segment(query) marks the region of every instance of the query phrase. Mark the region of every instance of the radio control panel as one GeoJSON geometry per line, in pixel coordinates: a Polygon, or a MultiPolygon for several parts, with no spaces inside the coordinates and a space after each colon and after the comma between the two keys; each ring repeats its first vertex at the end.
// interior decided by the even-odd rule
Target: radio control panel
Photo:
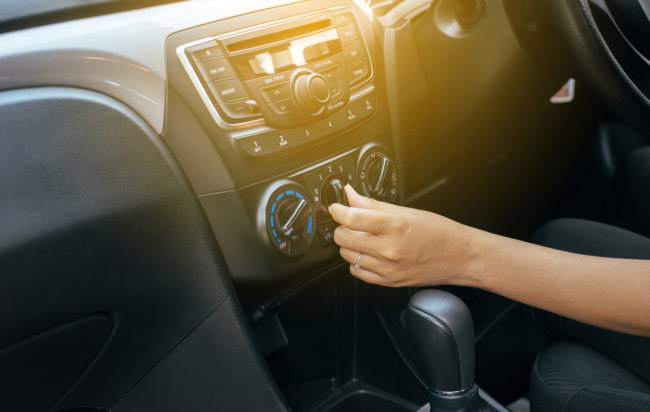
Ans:
{"type": "Polygon", "coordinates": [[[375,113],[377,100],[372,82],[373,70],[364,36],[351,7],[340,7],[330,10],[295,17],[201,39],[178,47],[177,55],[216,123],[223,129],[238,131],[232,135],[236,145],[243,153],[255,157],[271,155],[341,131],[366,119],[375,113]]]}

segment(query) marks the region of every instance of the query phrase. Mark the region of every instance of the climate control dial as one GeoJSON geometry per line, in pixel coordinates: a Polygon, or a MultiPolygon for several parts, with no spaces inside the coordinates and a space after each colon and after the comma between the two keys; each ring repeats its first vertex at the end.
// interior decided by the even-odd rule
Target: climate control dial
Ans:
{"type": "Polygon", "coordinates": [[[393,203],[397,200],[399,186],[396,166],[388,151],[378,146],[371,146],[364,149],[360,157],[358,166],[359,180],[362,192],[365,196],[374,198],[383,201],[393,203]]]}
{"type": "Polygon", "coordinates": [[[264,225],[268,236],[273,246],[281,253],[288,256],[296,256],[305,252],[311,244],[314,236],[315,224],[314,208],[306,190],[295,182],[285,181],[278,185],[270,194],[267,199],[264,211],[264,225]]]}
{"type": "Polygon", "coordinates": [[[332,204],[337,203],[345,205],[349,205],[346,192],[345,193],[344,184],[340,178],[335,177],[328,180],[326,184],[324,185],[322,190],[323,196],[323,201],[326,206],[330,206],[332,204]]]}

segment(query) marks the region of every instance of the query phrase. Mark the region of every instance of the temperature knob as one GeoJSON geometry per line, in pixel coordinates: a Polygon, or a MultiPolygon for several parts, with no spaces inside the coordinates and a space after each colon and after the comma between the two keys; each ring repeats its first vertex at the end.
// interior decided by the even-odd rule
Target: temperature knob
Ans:
{"type": "Polygon", "coordinates": [[[392,203],[396,201],[398,193],[398,178],[395,164],[391,157],[386,150],[377,146],[371,146],[362,152],[359,161],[359,179],[362,191],[365,196],[392,203]]]}
{"type": "Polygon", "coordinates": [[[284,255],[295,256],[302,254],[309,248],[313,239],[315,226],[314,209],[310,200],[306,195],[307,191],[297,184],[292,182],[286,181],[273,190],[268,198],[264,212],[264,222],[269,239],[275,248],[284,255]]]}

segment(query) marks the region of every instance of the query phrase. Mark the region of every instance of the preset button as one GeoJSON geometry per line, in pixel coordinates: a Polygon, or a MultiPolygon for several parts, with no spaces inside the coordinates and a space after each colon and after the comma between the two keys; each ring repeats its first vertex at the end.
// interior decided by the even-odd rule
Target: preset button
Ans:
{"type": "Polygon", "coordinates": [[[253,135],[255,136],[242,137],[236,139],[236,144],[239,148],[241,150],[248,155],[257,157],[267,155],[272,153],[273,151],[271,146],[268,142],[265,135],[253,135]]]}

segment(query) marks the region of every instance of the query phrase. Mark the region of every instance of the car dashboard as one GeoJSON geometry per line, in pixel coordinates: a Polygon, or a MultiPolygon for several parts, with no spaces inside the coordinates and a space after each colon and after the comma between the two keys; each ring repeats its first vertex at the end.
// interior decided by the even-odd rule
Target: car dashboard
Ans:
{"type": "Polygon", "coordinates": [[[573,105],[554,105],[548,100],[567,80],[566,70],[547,67],[548,57],[529,45],[547,40],[543,26],[526,25],[529,15],[512,1],[476,1],[478,8],[459,18],[454,0],[361,1],[357,0],[196,0],[165,3],[109,13],[55,12],[35,25],[24,19],[0,31],[0,119],[5,129],[0,157],[0,181],[6,201],[0,203],[0,216],[12,216],[0,225],[1,295],[15,313],[1,314],[0,381],[17,382],[0,397],[2,410],[62,410],[91,407],[100,410],[338,410],[327,399],[343,402],[350,393],[391,398],[375,388],[397,386],[408,402],[392,402],[393,410],[412,410],[426,400],[416,366],[404,348],[400,314],[409,291],[367,287],[351,277],[333,238],[337,224],[329,217],[328,205],[347,202],[344,187],[349,184],[368,198],[435,211],[473,226],[513,235],[525,233],[538,222],[590,126],[585,121],[599,109],[589,91],[577,96],[573,105]],[[55,347],[57,362],[37,357],[55,347]],[[362,383],[364,373],[376,380],[369,387],[362,383]],[[10,363],[17,359],[35,359],[34,363],[10,363]]]}

